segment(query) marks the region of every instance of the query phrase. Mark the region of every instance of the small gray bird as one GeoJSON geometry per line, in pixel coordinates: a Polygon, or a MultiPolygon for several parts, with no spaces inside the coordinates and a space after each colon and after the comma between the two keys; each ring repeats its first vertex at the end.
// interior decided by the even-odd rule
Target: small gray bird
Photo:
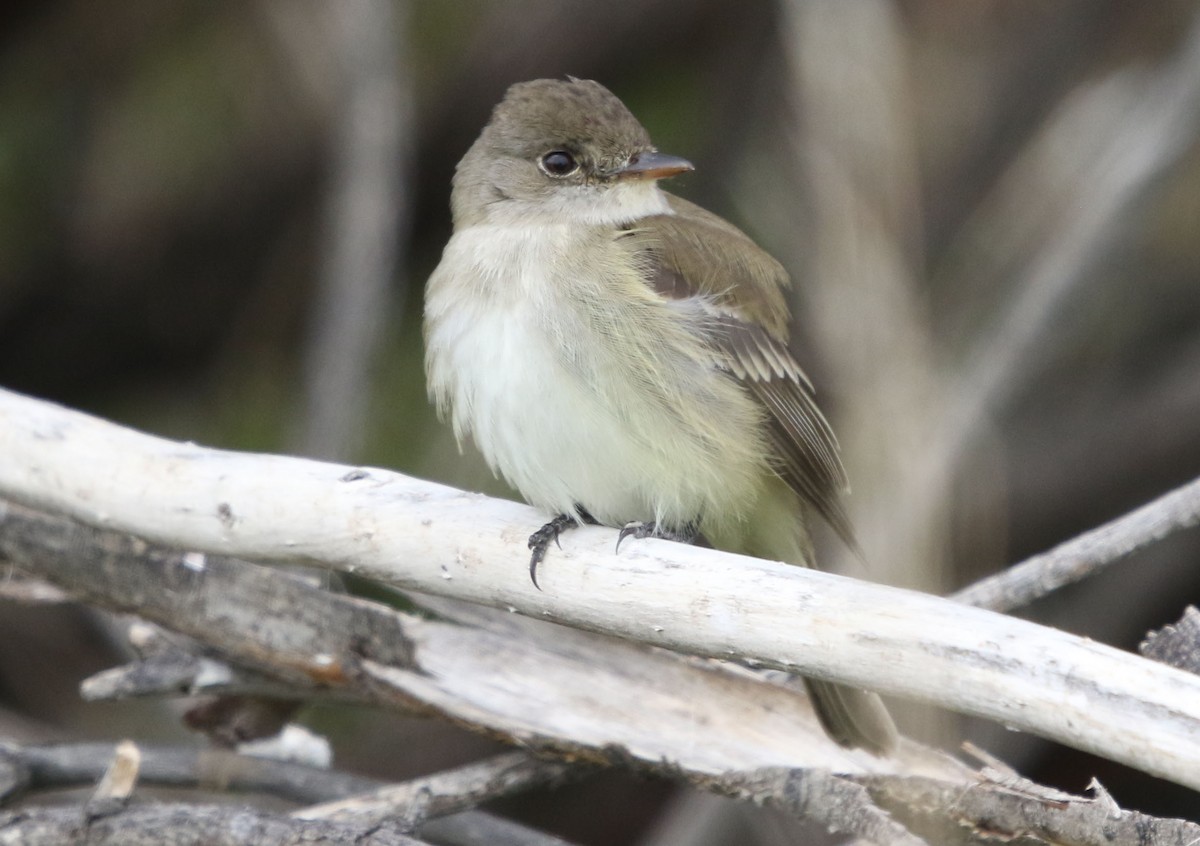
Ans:
{"type": "MultiPolygon", "coordinates": [[[[789,312],[784,290],[790,283],[784,268],[729,222],[660,189],[657,181],[692,169],[690,162],[656,151],[645,129],[616,97],[599,83],[571,78],[513,84],[456,170],[452,195],[454,232],[427,286],[425,316],[426,368],[430,395],[461,441],[469,435],[490,464],[532,504],[558,516],[531,537],[531,576],[559,531],[585,521],[616,527],[625,535],[703,539],[716,548],[806,566],[815,564],[806,520],[816,511],[853,547],[853,534],[839,498],[847,485],[835,437],[815,402],[809,381],[788,350],[789,312]]],[[[895,727],[876,694],[820,681],[806,680],[820,720],[834,741],[882,754],[896,745],[895,727]]]]}

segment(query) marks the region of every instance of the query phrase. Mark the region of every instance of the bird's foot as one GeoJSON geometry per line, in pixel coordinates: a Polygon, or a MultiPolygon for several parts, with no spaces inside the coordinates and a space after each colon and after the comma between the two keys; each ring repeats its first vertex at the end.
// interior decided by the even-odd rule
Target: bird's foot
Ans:
{"type": "Polygon", "coordinates": [[[669,540],[693,545],[699,535],[698,525],[694,522],[690,522],[677,529],[661,527],[655,522],[651,521],[647,522],[637,521],[626,524],[620,531],[615,552],[619,552],[621,543],[628,537],[638,539],[653,538],[669,540]]]}
{"type": "MultiPolygon", "coordinates": [[[[572,515],[563,513],[556,516],[549,522],[529,536],[528,547],[531,551],[529,572],[532,582],[537,589],[541,590],[537,580],[536,571],[538,566],[544,559],[549,546],[552,540],[560,549],[559,538],[560,534],[568,529],[578,525],[576,517],[572,515]]],[[[587,511],[577,506],[579,517],[584,523],[592,523],[596,522],[587,511]]]]}

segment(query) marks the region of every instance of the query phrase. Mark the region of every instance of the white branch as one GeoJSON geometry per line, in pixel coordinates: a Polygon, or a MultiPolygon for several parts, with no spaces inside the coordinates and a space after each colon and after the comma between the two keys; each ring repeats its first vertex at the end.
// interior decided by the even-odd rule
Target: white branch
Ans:
{"type": "Polygon", "coordinates": [[[779,564],[659,541],[629,542],[616,556],[613,531],[594,527],[571,532],[538,571],[544,593],[529,584],[525,539],[546,517],[525,506],[486,498],[377,469],[364,470],[292,458],[218,451],[147,436],[51,404],[0,391],[0,495],[174,546],[264,560],[315,562],[406,588],[449,596],[699,655],[740,659],[932,702],[1042,735],[1200,789],[1200,678],[1065,633],[938,598],[779,564]]]}
{"type": "Polygon", "coordinates": [[[839,772],[904,772],[969,782],[971,771],[947,757],[907,741],[887,760],[837,747],[822,732],[800,686],[766,678],[726,662],[703,661],[472,604],[409,592],[415,602],[435,619],[408,614],[325,590],[285,571],[224,556],[172,550],[123,533],[99,529],[0,499],[0,558],[49,579],[89,605],[139,616],[184,637],[156,643],[142,624],[130,633],[130,642],[144,659],[115,678],[111,672],[85,682],[85,694],[237,693],[276,699],[278,706],[242,701],[189,711],[189,724],[230,743],[288,717],[283,703],[330,697],[445,718],[496,738],[577,761],[618,761],[691,778],[770,766],[820,766],[839,772]]]}

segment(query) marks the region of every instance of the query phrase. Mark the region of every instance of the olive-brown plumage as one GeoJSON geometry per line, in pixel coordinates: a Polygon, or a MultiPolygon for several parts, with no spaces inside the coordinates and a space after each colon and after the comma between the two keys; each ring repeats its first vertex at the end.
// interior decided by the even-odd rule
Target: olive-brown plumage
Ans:
{"type": "MultiPolygon", "coordinates": [[[[568,517],[670,537],[701,535],[717,548],[811,567],[815,564],[806,520],[818,513],[852,546],[855,540],[840,499],[847,485],[834,434],[815,403],[811,384],[789,351],[785,270],[734,225],[657,187],[657,180],[692,168],[687,162],[655,151],[644,128],[615,96],[595,81],[535,80],[512,86],[457,169],[452,196],[455,230],[427,287],[425,328],[430,395],[461,438],[471,437],[491,466],[535,505],[564,518],[535,537],[542,548],[568,517]]],[[[881,753],[895,745],[895,728],[876,695],[824,682],[808,681],[817,713],[835,741],[881,753]]]]}

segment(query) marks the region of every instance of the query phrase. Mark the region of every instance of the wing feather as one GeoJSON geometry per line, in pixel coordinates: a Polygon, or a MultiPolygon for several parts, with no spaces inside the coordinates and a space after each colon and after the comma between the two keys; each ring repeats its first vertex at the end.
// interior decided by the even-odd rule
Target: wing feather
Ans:
{"type": "Polygon", "coordinates": [[[767,438],[773,452],[774,468],[783,481],[823,517],[853,550],[858,548],[841,499],[848,485],[835,435],[815,401],[813,386],[787,348],[788,312],[784,291],[790,281],[782,266],[729,223],[680,198],[668,195],[674,214],[638,219],[623,236],[645,267],[650,283],[660,295],[673,299],[699,298],[713,325],[711,336],[719,364],[738,380],[767,412],[767,438]]]}

